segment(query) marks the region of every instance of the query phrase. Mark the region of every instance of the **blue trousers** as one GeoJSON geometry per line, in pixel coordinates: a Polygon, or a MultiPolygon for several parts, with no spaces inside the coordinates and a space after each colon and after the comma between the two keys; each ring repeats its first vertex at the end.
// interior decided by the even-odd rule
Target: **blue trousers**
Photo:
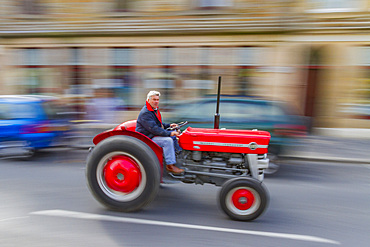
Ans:
{"type": "MultiPolygon", "coordinates": [[[[154,142],[159,146],[163,148],[163,150],[165,161],[167,165],[171,165],[176,164],[175,147],[174,139],[171,137],[156,136],[152,138],[153,142],[154,142]]],[[[179,146],[177,142],[177,138],[176,140],[177,146],[179,146]]]]}

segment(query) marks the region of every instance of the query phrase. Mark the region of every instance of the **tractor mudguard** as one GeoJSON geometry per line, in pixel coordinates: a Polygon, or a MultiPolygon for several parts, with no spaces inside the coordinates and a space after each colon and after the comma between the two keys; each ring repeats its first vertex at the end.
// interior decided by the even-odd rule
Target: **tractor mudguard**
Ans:
{"type": "Polygon", "coordinates": [[[133,137],[138,139],[143,142],[151,148],[155,153],[162,167],[163,165],[163,151],[161,147],[160,147],[149,138],[146,136],[138,132],[129,130],[122,128],[116,128],[114,129],[108,130],[101,133],[97,135],[93,138],[93,143],[96,145],[102,141],[103,140],[112,136],[124,135],[133,137]]]}

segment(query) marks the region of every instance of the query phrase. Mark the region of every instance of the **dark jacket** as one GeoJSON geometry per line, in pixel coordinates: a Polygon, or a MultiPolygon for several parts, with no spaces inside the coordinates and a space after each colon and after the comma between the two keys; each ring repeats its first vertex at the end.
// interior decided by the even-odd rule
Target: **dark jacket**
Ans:
{"type": "Polygon", "coordinates": [[[140,112],[138,118],[137,117],[136,131],[141,133],[149,137],[149,138],[153,138],[155,136],[165,136],[170,137],[170,135],[172,131],[164,130],[169,127],[170,127],[170,124],[168,124],[161,122],[161,116],[159,110],[157,110],[157,113],[154,111],[148,102],[146,102],[146,103],[140,112]],[[163,126],[165,128],[162,128],[162,124],[163,126]]]}

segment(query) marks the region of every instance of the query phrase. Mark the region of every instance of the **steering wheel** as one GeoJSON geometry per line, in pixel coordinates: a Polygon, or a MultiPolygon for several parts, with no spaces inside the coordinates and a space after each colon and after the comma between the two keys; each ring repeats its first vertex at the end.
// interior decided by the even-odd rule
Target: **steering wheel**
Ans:
{"type": "Polygon", "coordinates": [[[177,127],[170,127],[165,130],[180,130],[180,128],[188,124],[188,121],[183,121],[185,122],[181,122],[177,124],[179,126],[177,127]]]}

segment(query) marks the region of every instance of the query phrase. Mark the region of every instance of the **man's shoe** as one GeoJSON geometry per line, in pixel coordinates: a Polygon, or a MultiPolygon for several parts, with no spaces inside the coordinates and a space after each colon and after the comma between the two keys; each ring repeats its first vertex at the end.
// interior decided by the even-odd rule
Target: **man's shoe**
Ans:
{"type": "Polygon", "coordinates": [[[184,170],[179,168],[174,165],[166,165],[166,169],[167,171],[172,173],[175,174],[180,174],[184,172],[184,170]]]}

